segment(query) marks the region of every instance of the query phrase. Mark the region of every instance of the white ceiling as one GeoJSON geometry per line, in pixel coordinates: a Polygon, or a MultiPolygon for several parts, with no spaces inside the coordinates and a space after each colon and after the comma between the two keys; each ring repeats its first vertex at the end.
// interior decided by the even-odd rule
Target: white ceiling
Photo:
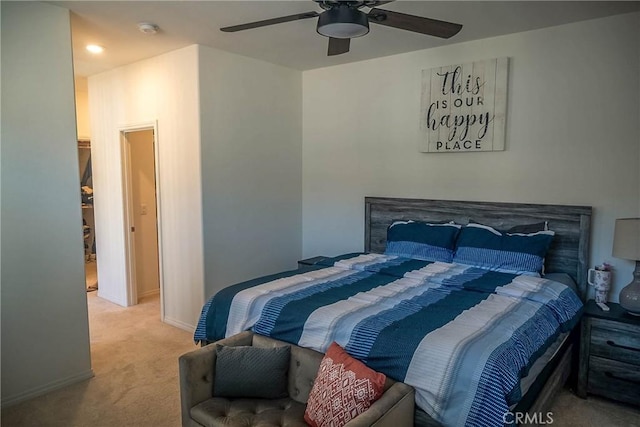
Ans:
{"type": "Polygon", "coordinates": [[[193,44],[201,44],[301,70],[306,70],[368,59],[456,43],[640,10],[640,1],[395,1],[380,8],[464,24],[461,32],[450,39],[446,40],[373,24],[368,35],[352,40],[350,53],[327,58],[327,39],[315,32],[315,18],[281,24],[233,33],[222,33],[218,28],[233,25],[309,11],[322,11],[315,3],[309,0],[264,1],[55,1],[49,2],[71,10],[75,75],[87,76],[193,44]],[[137,22],[151,22],[161,27],[157,35],[144,35],[137,28],[137,22]],[[105,46],[105,52],[97,56],[88,53],[84,46],[91,43],[105,46]]]}

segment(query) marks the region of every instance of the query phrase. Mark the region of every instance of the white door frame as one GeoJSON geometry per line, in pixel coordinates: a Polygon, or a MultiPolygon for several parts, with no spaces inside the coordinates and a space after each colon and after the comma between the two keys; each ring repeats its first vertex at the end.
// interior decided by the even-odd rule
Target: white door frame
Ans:
{"type": "Polygon", "coordinates": [[[127,306],[137,305],[137,290],[135,270],[135,248],[132,230],[134,219],[131,180],[131,161],[130,146],[126,134],[131,132],[147,130],[153,130],[154,140],[153,146],[154,152],[155,187],[156,201],[158,255],[158,259],[161,319],[164,319],[164,295],[162,233],[160,186],[158,137],[157,126],[157,120],[121,126],[119,128],[121,154],[123,193],[124,220],[125,264],[126,270],[125,274],[126,280],[127,306]]]}

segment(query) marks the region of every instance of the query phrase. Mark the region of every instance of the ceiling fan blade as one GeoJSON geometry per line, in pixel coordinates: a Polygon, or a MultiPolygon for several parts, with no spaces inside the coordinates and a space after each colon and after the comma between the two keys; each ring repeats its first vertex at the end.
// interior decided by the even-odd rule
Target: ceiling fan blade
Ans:
{"type": "Polygon", "coordinates": [[[302,13],[275,18],[264,20],[248,23],[232,26],[220,28],[221,31],[226,32],[233,32],[256,28],[266,26],[287,22],[304,19],[313,18],[319,16],[319,13],[314,11],[302,13]]]}
{"type": "Polygon", "coordinates": [[[350,44],[350,39],[348,38],[344,39],[340,38],[336,38],[330,37],[328,45],[328,56],[333,56],[349,52],[350,44]]]}
{"type": "Polygon", "coordinates": [[[373,8],[368,14],[369,22],[405,30],[443,38],[449,38],[461,31],[462,25],[413,15],[373,8]]]}

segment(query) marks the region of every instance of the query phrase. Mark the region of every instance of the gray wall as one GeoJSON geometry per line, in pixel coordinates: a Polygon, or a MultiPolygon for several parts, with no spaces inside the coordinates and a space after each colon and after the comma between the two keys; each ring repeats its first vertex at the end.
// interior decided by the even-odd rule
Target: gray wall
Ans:
{"type": "Polygon", "coordinates": [[[361,250],[363,246],[363,196],[412,197],[442,199],[589,205],[594,207],[590,265],[608,261],[615,265],[615,275],[611,298],[617,300],[619,289],[631,280],[632,262],[611,257],[615,218],[640,215],[638,159],[640,155],[640,129],[638,125],[640,110],[640,14],[634,13],[470,42],[311,71],[303,72],[303,256],[309,256],[361,250]],[[474,153],[422,153],[418,151],[421,75],[423,69],[505,56],[510,58],[507,113],[506,151],[474,153]]]}
{"type": "Polygon", "coordinates": [[[99,262],[100,296],[126,306],[124,244],[119,230],[122,226],[121,186],[111,184],[121,176],[118,125],[158,120],[160,211],[165,322],[190,330],[194,329],[204,301],[221,288],[243,280],[293,267],[301,253],[301,167],[301,123],[302,81],[301,72],[203,46],[194,45],[89,77],[94,175],[96,223],[99,262]]]}
{"type": "Polygon", "coordinates": [[[199,62],[203,215],[205,283],[205,296],[208,297],[223,287],[258,276],[294,268],[301,253],[301,162],[301,72],[214,49],[200,46],[199,62]]]}
{"type": "Polygon", "coordinates": [[[99,283],[98,296],[123,306],[135,303],[127,292],[127,273],[129,267],[125,244],[130,234],[125,234],[123,160],[119,133],[124,128],[147,126],[157,123],[156,146],[157,153],[158,231],[160,248],[162,319],[167,323],[190,331],[194,329],[203,300],[201,176],[199,168],[200,151],[198,105],[198,46],[192,45],[89,77],[89,99],[92,139],[92,155],[99,283]]]}
{"type": "Polygon", "coordinates": [[[2,116],[1,133],[2,145],[1,162],[2,201],[1,216],[2,272],[2,405],[8,405],[92,376],[90,363],[88,322],[84,270],[82,230],[71,49],[69,11],[58,7],[34,2],[2,2],[2,116]]]}

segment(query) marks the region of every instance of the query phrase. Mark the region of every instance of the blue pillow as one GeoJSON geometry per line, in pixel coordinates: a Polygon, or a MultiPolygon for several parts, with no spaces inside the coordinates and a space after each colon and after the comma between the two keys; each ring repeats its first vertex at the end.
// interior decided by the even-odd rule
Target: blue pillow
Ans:
{"type": "Polygon", "coordinates": [[[456,238],[460,230],[461,226],[453,223],[445,223],[441,224],[409,221],[395,221],[389,227],[387,231],[387,243],[385,254],[428,261],[452,262],[455,248],[456,238]]]}
{"type": "Polygon", "coordinates": [[[541,231],[529,234],[519,233],[503,233],[491,227],[472,223],[464,227],[459,234],[456,244],[456,250],[453,261],[457,263],[470,265],[488,270],[519,274],[539,275],[544,265],[544,259],[554,236],[554,231],[541,231]]]}

